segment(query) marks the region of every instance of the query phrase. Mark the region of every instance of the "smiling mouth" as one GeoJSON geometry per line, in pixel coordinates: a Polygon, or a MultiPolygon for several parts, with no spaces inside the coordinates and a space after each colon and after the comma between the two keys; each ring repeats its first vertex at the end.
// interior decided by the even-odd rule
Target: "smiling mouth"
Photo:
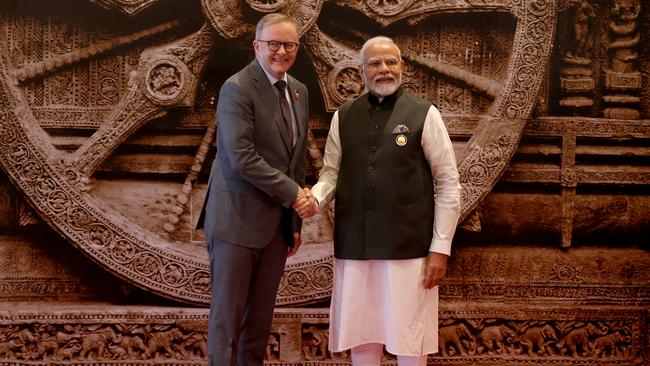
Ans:
{"type": "Polygon", "coordinates": [[[388,82],[392,82],[395,80],[392,78],[378,78],[380,79],[376,79],[375,82],[379,82],[384,83],[388,82]]]}

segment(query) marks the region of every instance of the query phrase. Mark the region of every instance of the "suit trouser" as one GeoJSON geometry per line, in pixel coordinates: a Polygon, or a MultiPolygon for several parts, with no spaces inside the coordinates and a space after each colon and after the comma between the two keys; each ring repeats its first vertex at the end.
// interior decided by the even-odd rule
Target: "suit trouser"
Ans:
{"type": "Polygon", "coordinates": [[[278,228],[269,245],[261,249],[252,249],[215,240],[208,241],[212,287],[212,294],[208,330],[208,357],[210,366],[253,366],[262,365],[268,340],[278,286],[283,273],[287,252],[287,246],[278,228]]]}

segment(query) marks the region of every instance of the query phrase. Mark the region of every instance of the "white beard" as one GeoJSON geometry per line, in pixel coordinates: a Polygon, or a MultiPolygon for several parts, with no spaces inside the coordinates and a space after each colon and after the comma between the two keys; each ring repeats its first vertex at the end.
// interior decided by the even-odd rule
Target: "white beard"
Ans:
{"type": "Polygon", "coordinates": [[[370,84],[368,88],[372,93],[378,97],[385,97],[394,93],[398,89],[401,84],[401,78],[398,78],[389,83],[383,82],[379,84],[374,80],[371,85],[370,84]]]}

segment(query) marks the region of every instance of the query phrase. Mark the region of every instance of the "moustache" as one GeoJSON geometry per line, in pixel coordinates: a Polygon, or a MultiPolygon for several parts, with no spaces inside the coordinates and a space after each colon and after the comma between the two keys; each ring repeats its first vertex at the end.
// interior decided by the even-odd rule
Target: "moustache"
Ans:
{"type": "Polygon", "coordinates": [[[374,78],[373,79],[374,82],[382,81],[386,81],[395,82],[396,80],[396,78],[391,76],[378,76],[374,78]]]}

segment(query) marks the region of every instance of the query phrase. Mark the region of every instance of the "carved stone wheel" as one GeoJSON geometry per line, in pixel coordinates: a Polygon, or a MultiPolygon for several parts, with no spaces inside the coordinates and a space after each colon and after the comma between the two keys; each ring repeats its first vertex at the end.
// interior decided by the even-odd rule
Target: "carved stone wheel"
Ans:
{"type": "MultiPolygon", "coordinates": [[[[50,137],[39,125],[27,100],[23,80],[39,74],[56,74],[64,66],[101,52],[101,45],[23,68],[12,64],[5,35],[0,40],[0,164],[33,209],[45,222],[100,266],[133,285],[174,300],[204,305],[211,301],[207,257],[203,251],[187,250],[165,239],[163,229],[158,233],[143,227],[123,212],[118,212],[88,189],[88,180],[115,149],[149,121],[166,114],[170,107],[193,105],[204,66],[216,43],[241,37],[253,30],[254,22],[249,15],[281,10],[297,17],[301,26],[301,40],[312,61],[327,113],[361,93],[356,44],[352,46],[321,29],[317,23],[323,4],[323,0],[301,1],[270,1],[202,0],[206,25],[194,34],[165,46],[148,49],[140,55],[139,63],[129,79],[127,91],[116,106],[105,116],[98,129],[75,152],[66,154],[54,148],[50,137]]],[[[481,102],[474,113],[455,113],[440,105],[452,136],[469,135],[456,150],[463,187],[462,219],[466,219],[492,188],[507,166],[519,142],[524,126],[534,107],[552,47],[556,13],[556,0],[498,0],[433,2],[408,0],[398,1],[341,0],[330,5],[371,18],[387,29],[398,23],[418,27],[442,16],[493,15],[511,20],[510,49],[497,72],[468,68],[428,48],[426,33],[396,35],[406,61],[405,88],[430,99],[436,92],[452,99],[455,93],[480,95],[481,102]]],[[[313,256],[307,251],[287,266],[277,304],[302,304],[328,299],[331,289],[331,256],[313,256]]],[[[107,7],[115,7],[129,14],[154,5],[155,1],[136,1],[92,0],[107,7]]],[[[214,131],[209,129],[188,176],[197,175],[214,131]]],[[[191,193],[193,181],[189,177],[182,189],[185,198],[191,193]]],[[[130,38],[146,37],[147,30],[130,38]]]]}

